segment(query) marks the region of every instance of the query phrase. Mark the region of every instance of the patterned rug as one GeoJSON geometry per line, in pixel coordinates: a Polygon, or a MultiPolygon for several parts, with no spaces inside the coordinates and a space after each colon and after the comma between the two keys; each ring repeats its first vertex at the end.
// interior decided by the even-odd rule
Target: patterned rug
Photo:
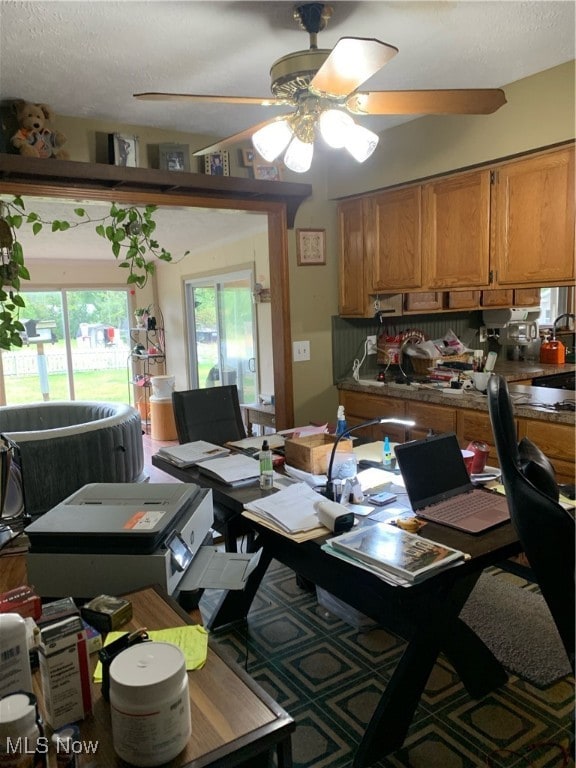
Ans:
{"type": "MultiPolygon", "coordinates": [[[[273,562],[256,598],[246,623],[212,633],[213,640],[224,647],[293,717],[298,725],[292,740],[294,768],[351,768],[356,747],[375,706],[404,649],[404,640],[378,627],[369,628],[352,609],[347,608],[346,622],[318,602],[316,595],[298,587],[293,571],[273,562]]],[[[564,762],[563,751],[568,750],[573,731],[574,679],[569,674],[549,685],[539,686],[511,674],[507,685],[478,701],[471,699],[447,660],[441,657],[434,669],[415,716],[404,748],[375,764],[379,768],[522,768],[559,768],[574,762],[564,762]]],[[[199,606],[207,618],[219,597],[215,591],[206,591],[199,606]]],[[[519,577],[491,568],[493,578],[518,581],[519,577]]],[[[326,596],[321,596],[322,602],[333,608],[326,596]]]]}

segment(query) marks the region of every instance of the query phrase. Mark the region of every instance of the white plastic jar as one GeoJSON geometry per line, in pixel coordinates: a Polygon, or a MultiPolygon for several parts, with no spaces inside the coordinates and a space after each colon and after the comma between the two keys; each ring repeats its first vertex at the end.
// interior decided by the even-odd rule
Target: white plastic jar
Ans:
{"type": "Polygon", "coordinates": [[[110,698],[113,745],[117,755],[127,762],[137,766],[158,766],[176,757],[185,747],[191,735],[191,722],[189,693],[185,659],[181,650],[173,644],[158,642],[145,642],[127,649],[114,658],[110,666],[110,698]]]}
{"type": "Polygon", "coordinates": [[[0,697],[5,696],[15,691],[32,691],[32,685],[31,668],[28,648],[26,622],[19,614],[13,613],[0,614],[0,631],[2,639],[0,661],[0,697]]]}
{"type": "Polygon", "coordinates": [[[0,699],[0,767],[5,768],[44,768],[47,764],[47,745],[38,713],[36,698],[33,694],[26,692],[17,692],[0,699]]]}

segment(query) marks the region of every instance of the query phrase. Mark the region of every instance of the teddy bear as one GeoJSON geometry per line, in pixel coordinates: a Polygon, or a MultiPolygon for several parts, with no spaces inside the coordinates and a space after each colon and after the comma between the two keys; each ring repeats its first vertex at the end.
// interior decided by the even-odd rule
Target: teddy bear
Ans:
{"type": "Polygon", "coordinates": [[[19,128],[10,141],[22,156],[44,158],[68,159],[68,153],[60,148],[67,142],[65,135],[48,127],[47,123],[55,117],[52,110],[48,105],[28,102],[23,100],[18,100],[13,104],[19,128]]]}

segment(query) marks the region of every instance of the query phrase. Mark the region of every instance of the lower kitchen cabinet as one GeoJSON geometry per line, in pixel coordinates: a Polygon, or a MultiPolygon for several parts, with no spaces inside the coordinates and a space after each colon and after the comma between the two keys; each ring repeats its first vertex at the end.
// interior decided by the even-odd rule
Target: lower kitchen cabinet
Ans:
{"type": "MultiPolygon", "coordinates": [[[[340,391],[340,404],[344,405],[346,420],[349,427],[356,425],[368,420],[379,418],[405,418],[405,402],[400,399],[349,391],[340,391]]],[[[377,440],[382,440],[386,434],[392,442],[405,442],[405,426],[393,424],[383,424],[371,426],[359,431],[354,434],[366,439],[377,440]]]]}
{"type": "Polygon", "coordinates": [[[519,439],[526,437],[536,444],[550,460],[555,469],[557,482],[574,483],[575,475],[575,453],[574,430],[572,426],[525,419],[518,419],[518,433],[519,439]]]}
{"type": "Polygon", "coordinates": [[[425,403],[406,401],[406,418],[411,419],[415,422],[415,426],[407,429],[407,440],[414,440],[426,437],[431,430],[435,433],[456,432],[456,413],[454,409],[443,406],[425,403]]]}

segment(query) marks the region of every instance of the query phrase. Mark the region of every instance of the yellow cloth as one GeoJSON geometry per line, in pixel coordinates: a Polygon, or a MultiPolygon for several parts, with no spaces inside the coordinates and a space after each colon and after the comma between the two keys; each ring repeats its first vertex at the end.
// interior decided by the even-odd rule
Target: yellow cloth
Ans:
{"type": "MultiPolygon", "coordinates": [[[[202,668],[206,662],[208,645],[208,634],[205,628],[199,625],[187,625],[179,627],[157,630],[147,630],[150,640],[155,641],[172,643],[180,648],[184,654],[186,661],[186,670],[192,670],[202,668]]],[[[108,632],[105,646],[127,633],[118,631],[108,632]]],[[[102,664],[98,661],[93,678],[94,682],[102,683],[102,664]]]]}

